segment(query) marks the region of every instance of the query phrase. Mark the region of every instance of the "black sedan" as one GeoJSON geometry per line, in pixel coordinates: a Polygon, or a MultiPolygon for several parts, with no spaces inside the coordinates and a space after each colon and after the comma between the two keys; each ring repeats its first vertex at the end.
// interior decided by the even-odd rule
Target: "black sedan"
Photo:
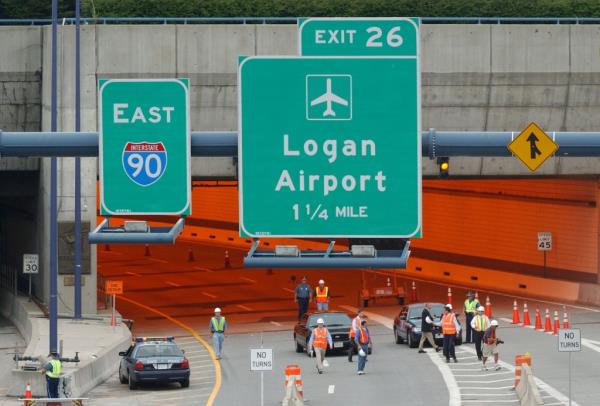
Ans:
{"type": "Polygon", "coordinates": [[[121,383],[129,385],[129,389],[135,390],[140,382],[159,383],[179,382],[181,387],[185,388],[189,387],[190,381],[190,372],[189,361],[185,357],[183,352],[175,343],[173,337],[157,338],[147,338],[137,337],[128,350],[118,354],[122,357],[119,367],[119,379],[121,383]]]}
{"type": "MultiPolygon", "coordinates": [[[[421,318],[425,303],[417,303],[402,307],[398,315],[394,320],[394,327],[393,325],[395,343],[400,344],[406,342],[412,348],[417,348],[421,337],[421,318]]],[[[444,305],[440,303],[432,303],[431,313],[433,317],[435,325],[433,329],[434,339],[437,345],[442,345],[443,338],[440,325],[439,325],[443,311],[444,305]]],[[[462,344],[462,332],[455,338],[455,344],[458,345],[462,344]]]]}
{"type": "Polygon", "coordinates": [[[349,332],[351,325],[351,319],[345,312],[316,312],[318,313],[305,314],[301,320],[295,326],[293,335],[296,352],[301,353],[306,351],[310,356],[310,351],[307,349],[312,331],[317,325],[317,320],[322,317],[325,326],[329,331],[332,337],[334,350],[347,350],[350,344],[349,332]]]}

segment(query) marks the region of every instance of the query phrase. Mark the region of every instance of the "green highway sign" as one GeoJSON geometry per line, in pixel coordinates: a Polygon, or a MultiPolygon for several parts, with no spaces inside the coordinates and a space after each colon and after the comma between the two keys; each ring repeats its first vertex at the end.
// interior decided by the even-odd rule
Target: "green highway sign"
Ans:
{"type": "Polygon", "coordinates": [[[239,163],[240,233],[245,236],[310,237],[418,237],[421,229],[421,154],[420,131],[420,91],[418,58],[417,54],[400,58],[328,57],[249,57],[241,60],[238,73],[239,96],[239,163]]]}
{"type": "Polygon", "coordinates": [[[298,40],[300,55],[307,56],[345,56],[398,57],[402,56],[413,57],[418,54],[419,18],[368,18],[324,18],[308,18],[298,20],[298,40]]]}
{"type": "Polygon", "coordinates": [[[191,213],[190,139],[189,86],[187,79],[112,79],[99,81],[99,129],[100,211],[102,215],[187,215],[191,213]]]}

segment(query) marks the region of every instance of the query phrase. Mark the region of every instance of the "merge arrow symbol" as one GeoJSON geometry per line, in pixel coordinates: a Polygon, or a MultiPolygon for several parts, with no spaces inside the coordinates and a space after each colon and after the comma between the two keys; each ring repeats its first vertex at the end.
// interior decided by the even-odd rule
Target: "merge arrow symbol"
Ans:
{"type": "Polygon", "coordinates": [[[536,155],[541,155],[541,151],[538,148],[536,144],[539,140],[535,134],[531,133],[527,139],[527,140],[530,144],[530,155],[531,159],[536,159],[536,155]]]}

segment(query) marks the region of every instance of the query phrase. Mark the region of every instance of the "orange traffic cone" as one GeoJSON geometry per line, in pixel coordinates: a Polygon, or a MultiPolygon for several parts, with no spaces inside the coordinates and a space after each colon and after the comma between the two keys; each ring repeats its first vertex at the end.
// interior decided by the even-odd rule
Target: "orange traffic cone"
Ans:
{"type": "Polygon", "coordinates": [[[552,325],[550,317],[550,312],[548,308],[547,307],[545,314],[545,324],[544,331],[547,332],[552,332],[552,325]]]}
{"type": "Polygon", "coordinates": [[[570,328],[569,320],[568,319],[568,315],[566,311],[566,306],[564,306],[563,309],[563,328],[568,329],[566,328],[570,328]]]}
{"type": "Polygon", "coordinates": [[[558,335],[558,331],[560,328],[560,323],[558,314],[558,310],[555,309],[554,314],[554,322],[553,331],[553,335],[558,335]]]}
{"type": "Polygon", "coordinates": [[[452,305],[452,292],[450,287],[448,287],[448,298],[447,303],[452,305]]]}
{"type": "Polygon", "coordinates": [[[536,308],[535,328],[537,330],[543,330],[539,308],[536,308]]]}
{"type": "Polygon", "coordinates": [[[530,326],[531,324],[529,314],[528,307],[526,302],[524,302],[523,317],[523,325],[526,326],[530,326]]]}
{"type": "Polygon", "coordinates": [[[493,317],[492,316],[492,309],[490,300],[489,296],[486,296],[485,313],[485,315],[489,318],[493,317]]]}
{"type": "Polygon", "coordinates": [[[520,322],[520,321],[517,302],[518,301],[514,300],[513,305],[513,311],[512,324],[519,324],[520,322]]]}
{"type": "Polygon", "coordinates": [[[150,249],[148,244],[145,244],[145,249],[144,256],[151,256],[150,249]]]}
{"type": "MultiPolygon", "coordinates": [[[[31,387],[30,383],[27,383],[24,395],[23,394],[23,399],[32,399],[32,394],[31,387]]],[[[22,403],[25,406],[27,406],[29,402],[26,401],[22,403]]]]}
{"type": "Polygon", "coordinates": [[[416,285],[414,281],[412,281],[411,298],[411,303],[412,301],[414,303],[418,301],[417,294],[416,285]]]}
{"type": "Polygon", "coordinates": [[[229,257],[229,253],[227,249],[225,252],[224,268],[230,268],[231,266],[230,260],[229,257]]]}
{"type": "Polygon", "coordinates": [[[192,248],[190,247],[188,250],[188,259],[187,257],[188,262],[194,262],[194,253],[192,248]]]}

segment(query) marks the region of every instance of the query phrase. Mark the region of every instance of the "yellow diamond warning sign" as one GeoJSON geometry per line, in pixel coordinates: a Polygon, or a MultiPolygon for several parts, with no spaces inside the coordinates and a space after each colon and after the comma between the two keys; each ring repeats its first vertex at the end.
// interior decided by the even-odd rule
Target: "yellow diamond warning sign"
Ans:
{"type": "Polygon", "coordinates": [[[557,151],[559,147],[548,134],[547,134],[533,121],[508,145],[508,149],[532,171],[534,171],[546,161],[551,156],[557,151]]]}

